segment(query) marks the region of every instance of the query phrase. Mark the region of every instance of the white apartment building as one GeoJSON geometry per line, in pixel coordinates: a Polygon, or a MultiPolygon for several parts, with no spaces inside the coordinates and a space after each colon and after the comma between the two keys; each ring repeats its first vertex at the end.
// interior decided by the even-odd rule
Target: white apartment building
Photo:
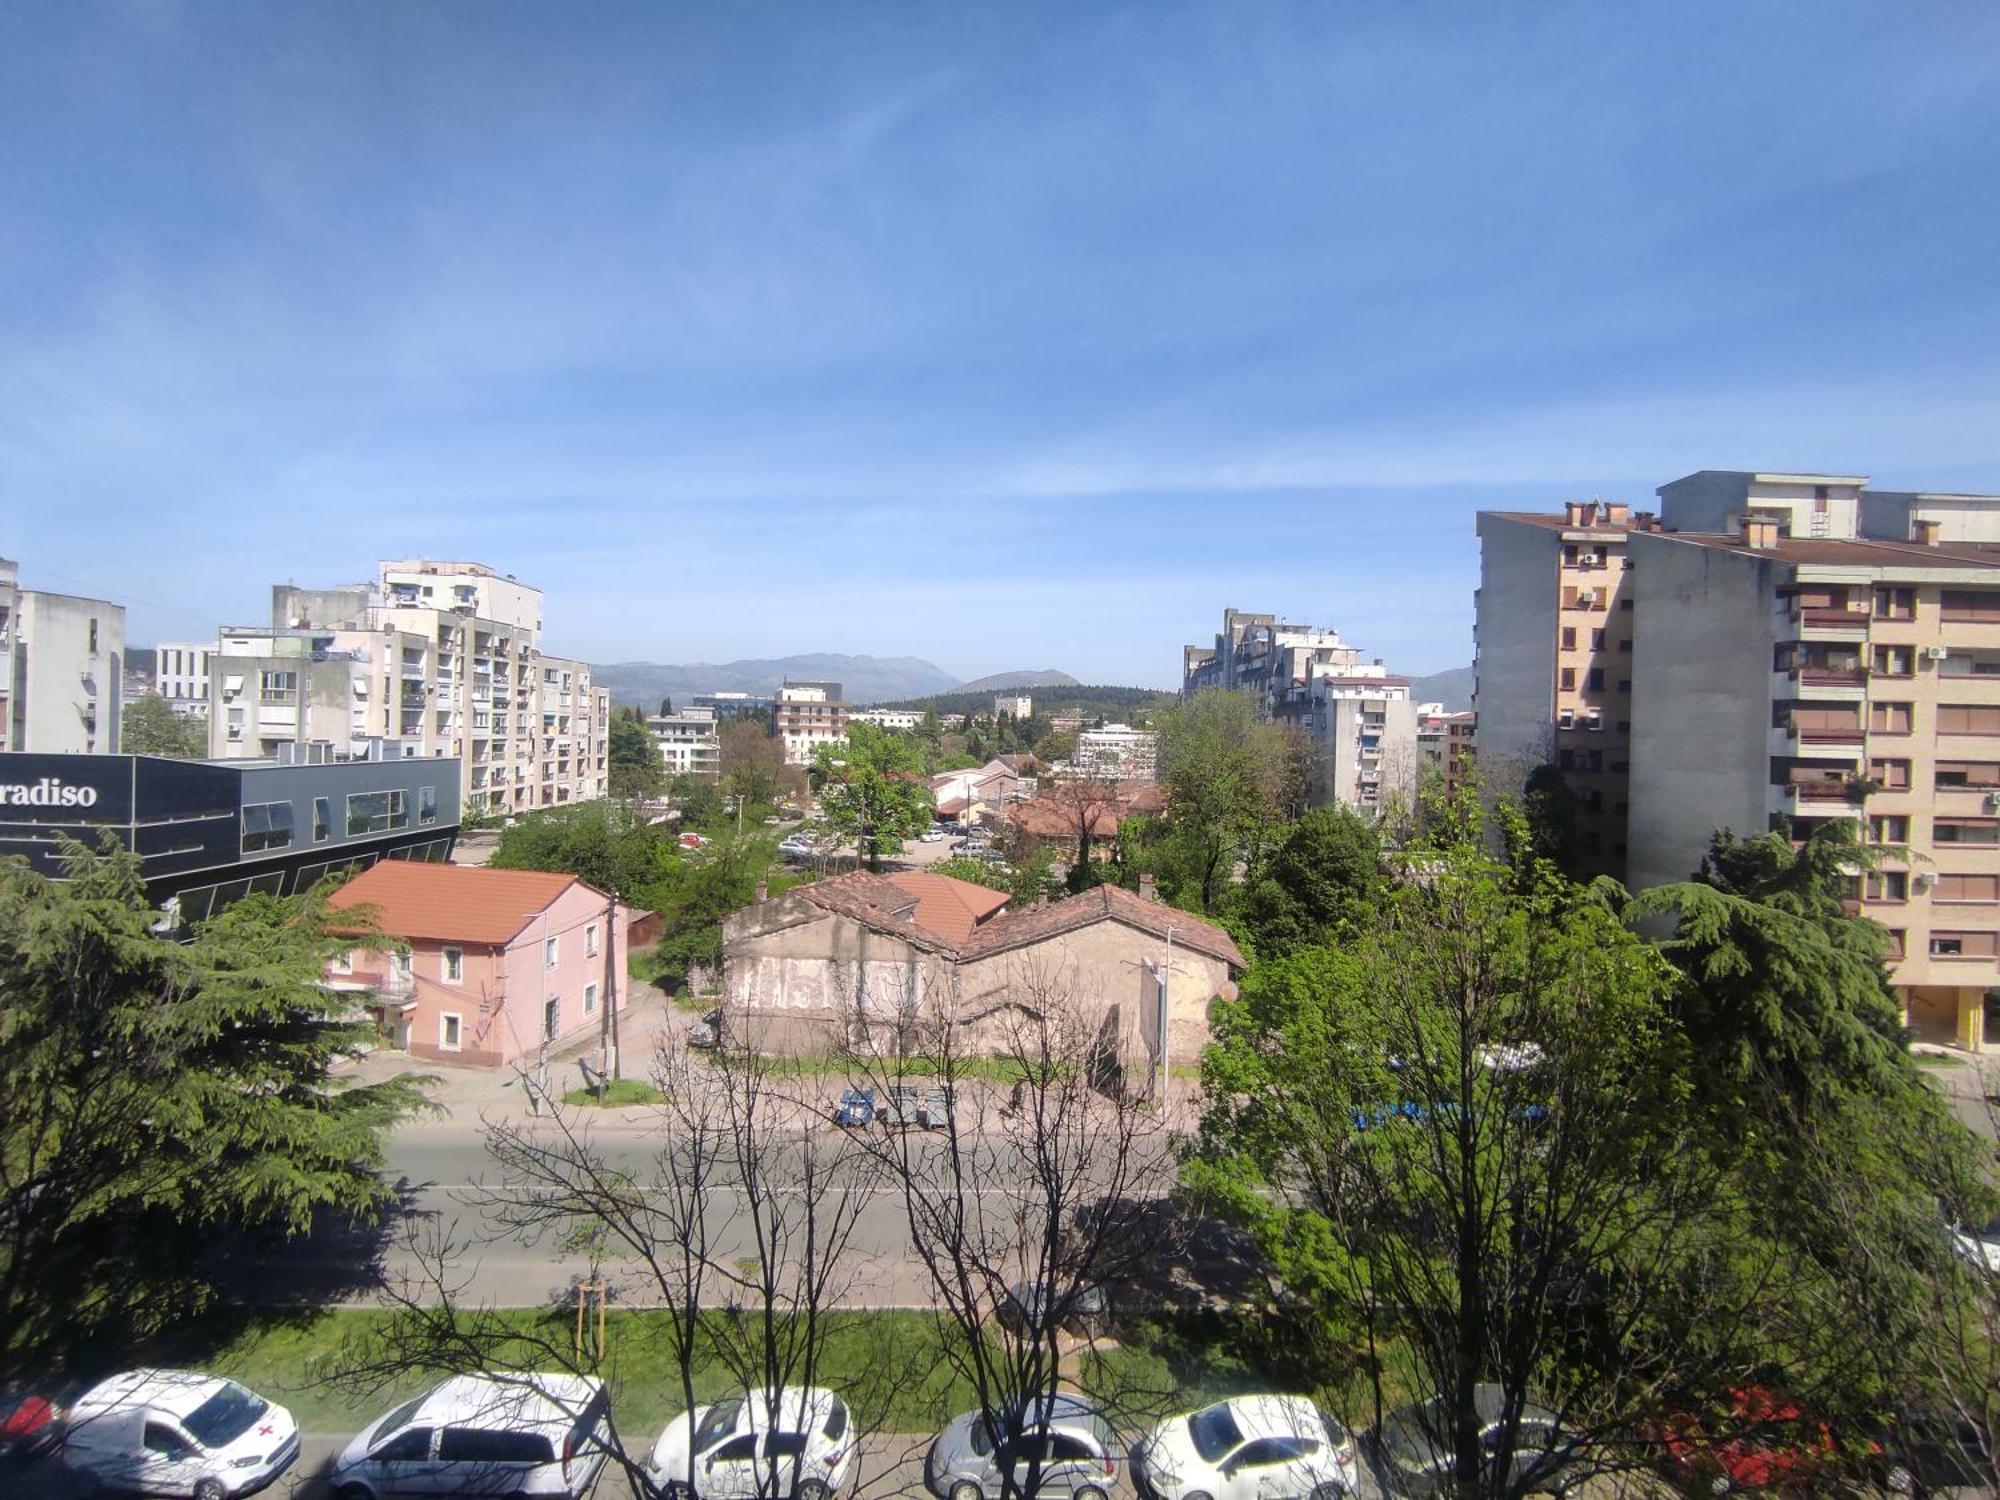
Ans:
{"type": "Polygon", "coordinates": [[[849,722],[865,722],[881,728],[907,732],[921,727],[925,716],[922,712],[911,710],[877,709],[857,709],[849,712],[847,716],[849,722]]]}
{"type": "Polygon", "coordinates": [[[0,750],[39,753],[118,753],[123,696],[124,608],[104,600],[19,588],[17,564],[0,558],[0,696],[0,750]]]}
{"type": "Polygon", "coordinates": [[[1094,777],[1152,781],[1157,775],[1157,734],[1121,723],[1116,723],[1080,733],[1071,764],[1078,773],[1094,777]]]}
{"type": "Polygon", "coordinates": [[[783,743],[786,765],[810,766],[820,745],[845,745],[849,708],[841,698],[841,683],[823,682],[787,682],[782,684],[772,709],[771,734],[783,743]]]}
{"type": "Polygon", "coordinates": [[[188,716],[206,713],[208,704],[212,661],[216,648],[214,643],[166,642],[155,646],[154,689],[176,713],[188,716]]]}
{"type": "Polygon", "coordinates": [[[1273,614],[1238,611],[1232,608],[1224,610],[1223,625],[1210,647],[1190,645],[1183,649],[1183,695],[1214,687],[1252,694],[1264,718],[1303,726],[1311,713],[1311,678],[1315,672],[1339,672],[1361,666],[1361,651],[1342,640],[1337,630],[1281,621],[1273,614]]]}
{"type": "Polygon", "coordinates": [[[1367,816],[1379,815],[1394,801],[1407,806],[1414,800],[1420,766],[1417,744],[1417,706],[1409,696],[1410,678],[1390,675],[1378,665],[1316,672],[1309,681],[1311,712],[1306,725],[1311,749],[1307,793],[1312,806],[1344,804],[1367,816]]]}
{"type": "Polygon", "coordinates": [[[648,716],[646,722],[658,745],[668,777],[687,775],[717,778],[720,774],[719,726],[716,711],[708,708],[687,708],[673,714],[648,716]]]}
{"type": "Polygon", "coordinates": [[[266,756],[287,740],[332,757],[363,753],[370,740],[403,757],[459,757],[467,814],[511,814],[603,796],[608,782],[609,691],[593,687],[588,664],[542,654],[540,591],[477,563],[408,559],[381,563],[376,583],[320,590],[274,585],[271,626],[224,628],[211,669],[210,753],[219,756],[266,756]]]}
{"type": "Polygon", "coordinates": [[[994,710],[995,718],[1004,715],[1020,721],[1033,717],[1033,697],[1026,693],[1005,693],[994,696],[994,710]]]}

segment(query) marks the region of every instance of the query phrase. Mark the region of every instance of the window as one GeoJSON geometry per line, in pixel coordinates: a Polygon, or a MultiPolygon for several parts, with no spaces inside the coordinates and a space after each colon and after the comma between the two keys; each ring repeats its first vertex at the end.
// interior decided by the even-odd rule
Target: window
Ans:
{"type": "Polygon", "coordinates": [[[1889,941],[1888,957],[1894,960],[1899,960],[1906,956],[1906,933],[1904,929],[1887,928],[1887,934],[1889,941]]]}
{"type": "Polygon", "coordinates": [[[1868,761],[1868,776],[1879,784],[1885,790],[1904,790],[1910,786],[1910,760],[1898,758],[1875,758],[1868,761]]]}
{"type": "Polygon", "coordinates": [[[1565,667],[1560,670],[1560,690],[1567,692],[1574,691],[1576,684],[1576,673],[1574,668],[1565,667]]]}
{"type": "Polygon", "coordinates": [[[584,940],[584,949],[586,956],[596,956],[598,952],[598,934],[599,930],[596,923],[586,924],[584,940]]]}
{"type": "Polygon", "coordinates": [[[92,655],[97,654],[99,649],[99,620],[95,617],[91,617],[88,622],[88,652],[92,655]]]}
{"type": "Polygon", "coordinates": [[[1964,931],[1960,932],[1936,932],[1931,936],[1929,948],[1933,957],[1965,957],[1989,959],[2000,953],[2000,933],[1989,931],[1964,931]]]}
{"type": "Polygon", "coordinates": [[[1603,668],[1591,668],[1588,673],[1586,681],[1586,690],[1595,692],[1603,690],[1605,679],[1603,668]]]}
{"type": "Polygon", "coordinates": [[[749,1434],[731,1440],[715,1451],[712,1462],[744,1462],[752,1459],[755,1455],[756,1441],[756,1434],[749,1434]]]}
{"type": "Polygon", "coordinates": [[[414,1426],[398,1434],[369,1455],[374,1461],[423,1461],[429,1459],[432,1429],[414,1426]]]}
{"type": "Polygon", "coordinates": [[[1940,760],[1934,766],[1934,784],[1941,788],[2000,788],[2000,763],[1948,761],[1940,760]]]}
{"type": "Polygon", "coordinates": [[[1906,646],[1875,646],[1872,655],[1872,671],[1874,675],[1889,677],[1908,677],[1913,675],[1913,649],[1906,646]]]}
{"type": "Polygon", "coordinates": [[[560,1033],[560,997],[551,997],[544,1002],[544,1040],[554,1040],[560,1033]]]}
{"type": "Polygon", "coordinates": [[[1575,649],[1577,640],[1575,627],[1563,626],[1560,633],[1560,645],[1562,650],[1570,650],[1575,649]]]}
{"type": "Polygon", "coordinates": [[[1871,817],[1868,821],[1868,841],[1877,844],[1901,844],[1908,841],[1908,819],[1905,815],[1871,817]]]}
{"type": "Polygon", "coordinates": [[[269,849],[282,849],[290,846],[293,839],[293,805],[288,801],[245,805],[241,812],[241,848],[244,853],[269,849]]]}
{"type": "Polygon", "coordinates": [[[1969,874],[1944,873],[1937,875],[1932,894],[1933,902],[1985,904],[2000,902],[2000,876],[1987,874],[1969,874]]]}
{"type": "Polygon", "coordinates": [[[1911,733],[1912,705],[1906,702],[1876,702],[1869,705],[1869,731],[1873,733],[1903,735],[1911,733]]]}
{"type": "Polygon", "coordinates": [[[597,983],[589,983],[584,986],[583,995],[583,1012],[586,1017],[596,1015],[598,987],[597,983]]]}
{"type": "Polygon", "coordinates": [[[460,983],[463,979],[463,950],[456,947],[446,947],[441,950],[441,976],[444,981],[450,983],[460,983]]]}
{"type": "Polygon", "coordinates": [[[2000,705],[1940,704],[1937,709],[1937,734],[2000,735],[2000,705]]]}
{"type": "Polygon", "coordinates": [[[1915,617],[1915,590],[1911,588],[1876,588],[1874,592],[1874,614],[1877,619],[1909,620],[1915,617]]]}
{"type": "Polygon", "coordinates": [[[1606,645],[1606,631],[1601,628],[1594,628],[1591,633],[1591,645],[1594,650],[1603,650],[1606,645]]]}
{"type": "Polygon", "coordinates": [[[335,956],[332,962],[332,967],[335,973],[345,975],[354,973],[354,956],[352,950],[345,950],[335,956]]]}
{"type": "Polygon", "coordinates": [[[1941,617],[1946,621],[1973,622],[2000,622],[2000,591],[1984,590],[1957,590],[1947,589],[1940,592],[1941,617]]]}
{"type": "Polygon", "coordinates": [[[327,797],[314,797],[313,802],[313,842],[318,843],[326,841],[329,837],[332,824],[331,799],[327,797]]]}
{"type": "Polygon", "coordinates": [[[545,1464],[555,1461],[554,1443],[545,1433],[499,1428],[449,1427],[441,1432],[438,1445],[439,1462],[455,1461],[494,1464],[545,1464]]]}
{"type": "MultiPolygon", "coordinates": [[[[190,1445],[165,1424],[157,1422],[146,1422],[143,1429],[143,1446],[147,1452],[158,1454],[172,1460],[178,1460],[191,1456],[193,1451],[190,1445]]],[[[93,620],[92,627],[94,636],[95,624],[93,620]]]]}
{"type": "Polygon", "coordinates": [[[408,827],[408,814],[404,791],[395,790],[348,795],[346,799],[348,837],[354,837],[408,827]]]}
{"type": "Polygon", "coordinates": [[[559,937],[550,937],[545,940],[544,950],[545,968],[552,969],[558,966],[560,960],[559,937]]]}
{"type": "Polygon", "coordinates": [[[1869,901],[1904,902],[1908,897],[1908,873],[1903,871],[1877,871],[1867,873],[1864,879],[1863,897],[1869,901]]]}
{"type": "Polygon", "coordinates": [[[441,1051],[461,1051],[462,1025],[462,1016],[458,1013],[445,1012],[441,1014],[439,1020],[439,1044],[441,1051]]]}
{"type": "Polygon", "coordinates": [[[291,701],[296,694],[297,684],[297,673],[289,671],[260,671],[260,701],[267,703],[283,703],[291,701]]]}
{"type": "Polygon", "coordinates": [[[2000,845],[2000,821],[1989,819],[1936,818],[1933,822],[1932,837],[1935,844],[2000,845]]]}

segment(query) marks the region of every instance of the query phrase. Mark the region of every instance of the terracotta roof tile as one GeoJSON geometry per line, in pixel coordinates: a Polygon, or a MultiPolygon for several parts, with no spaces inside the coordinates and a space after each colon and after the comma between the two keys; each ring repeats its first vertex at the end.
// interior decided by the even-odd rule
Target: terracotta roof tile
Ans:
{"type": "Polygon", "coordinates": [[[960,947],[963,958],[978,958],[1037,942],[1103,920],[1118,920],[1164,940],[1171,925],[1175,942],[1220,959],[1239,969],[1246,963],[1240,951],[1224,929],[1196,915],[1144,899],[1120,887],[1104,885],[1044,907],[1009,912],[983,925],[960,947]]]}
{"type": "Polygon", "coordinates": [[[381,931],[402,939],[454,941],[487,946],[505,946],[572,886],[584,883],[569,874],[384,859],[347,882],[328,901],[332,910],[365,905],[375,908],[381,931]]]}
{"type": "Polygon", "coordinates": [[[961,944],[978,926],[995,916],[1010,901],[1010,894],[968,881],[924,871],[906,871],[889,874],[888,881],[917,897],[914,921],[953,945],[961,944]]]}

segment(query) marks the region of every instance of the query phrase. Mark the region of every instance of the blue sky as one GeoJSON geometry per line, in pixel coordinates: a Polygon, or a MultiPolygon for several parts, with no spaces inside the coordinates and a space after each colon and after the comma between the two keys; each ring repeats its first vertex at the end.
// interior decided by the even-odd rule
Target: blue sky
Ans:
{"type": "Polygon", "coordinates": [[[596,659],[709,660],[813,650],[922,655],[959,674],[1055,665],[1092,680],[1165,684],[1229,604],[1330,624],[1401,669],[1424,672],[1469,661],[1475,511],[1599,494],[1644,504],[1657,483],[1702,466],[1867,472],[1896,487],[2000,489],[2000,6],[1983,3],[1606,4],[1532,5],[24,5],[0,8],[0,547],[28,583],[122,599],[138,644],[264,616],[269,583],[353,580],[384,555],[474,556],[544,587],[550,646],[596,659]]]}

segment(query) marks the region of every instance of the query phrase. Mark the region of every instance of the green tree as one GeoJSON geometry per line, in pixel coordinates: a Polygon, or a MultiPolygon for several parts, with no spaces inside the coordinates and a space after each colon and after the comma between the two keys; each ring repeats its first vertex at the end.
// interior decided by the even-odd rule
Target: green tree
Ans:
{"type": "Polygon", "coordinates": [[[1380,884],[1381,845],[1375,826],[1345,806],[1317,809],[1306,814],[1279,842],[1247,893],[1243,919],[1258,956],[1277,956],[1307,946],[1330,942],[1368,906],[1380,884]]]}
{"type": "Polygon", "coordinates": [[[815,775],[820,784],[818,805],[828,824],[853,842],[870,869],[879,869],[883,844],[893,849],[931,824],[933,813],[931,790],[923,774],[921,754],[914,740],[867,723],[850,723],[845,746],[823,745],[815,751],[815,775]]]}
{"type": "Polygon", "coordinates": [[[504,830],[489,864],[496,868],[556,871],[575,875],[599,889],[616,893],[625,902],[648,909],[657,909],[662,886],[677,879],[677,856],[666,834],[630,808],[613,802],[593,801],[535,813],[520,819],[504,830]]]}
{"type": "Polygon", "coordinates": [[[176,714],[163,697],[149,694],[127,701],[121,717],[120,746],[123,753],[198,760],[208,754],[208,725],[206,716],[193,717],[176,714]]]}
{"type": "Polygon", "coordinates": [[[659,796],[665,785],[666,777],[662,751],[636,708],[621,708],[612,715],[609,726],[608,759],[608,783],[611,796],[624,800],[642,800],[659,796]]]}
{"type": "Polygon", "coordinates": [[[212,1255],[217,1239],[240,1233],[279,1241],[307,1230],[319,1212],[370,1219],[394,1198],[378,1172],[385,1129],[424,1103],[418,1078],[360,1085],[329,1071],[375,1035],[353,998],[322,986],[328,962],[355,940],[328,933],[323,892],[284,900],[252,894],[201,925],[187,944],[158,937],[135,856],[109,848],[101,855],[70,848],[64,883],[45,879],[15,861],[0,866],[0,1291],[0,1378],[47,1368],[79,1344],[102,1338],[121,1348],[205,1308],[217,1295],[212,1255]]]}
{"type": "Polygon", "coordinates": [[[782,744],[769,733],[768,726],[744,716],[726,722],[719,728],[719,755],[723,786],[760,820],[782,792],[798,795],[804,781],[799,768],[786,766],[782,744]]]}
{"type": "Polygon", "coordinates": [[[1556,765],[1544,764],[1531,771],[1524,782],[1522,801],[1533,851],[1572,879],[1581,877],[1582,872],[1576,796],[1566,777],[1556,765]]]}
{"type": "Polygon", "coordinates": [[[1240,852],[1266,838],[1293,797],[1294,761],[1290,736],[1283,728],[1260,720],[1253,700],[1247,694],[1207,689],[1157,715],[1159,777],[1167,789],[1169,818],[1200,850],[1199,911],[1215,911],[1240,852]]]}

